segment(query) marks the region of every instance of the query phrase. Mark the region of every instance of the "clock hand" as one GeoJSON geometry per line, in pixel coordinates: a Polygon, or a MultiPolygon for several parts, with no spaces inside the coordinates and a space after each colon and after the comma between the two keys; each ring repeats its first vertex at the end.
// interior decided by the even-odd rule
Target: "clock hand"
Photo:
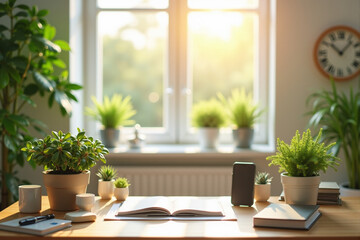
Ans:
{"type": "Polygon", "coordinates": [[[342,51],[341,51],[332,43],[329,45],[340,55],[342,55],[342,51]]]}
{"type": "Polygon", "coordinates": [[[342,55],[352,43],[350,40],[347,45],[343,48],[340,55],[342,55]]]}

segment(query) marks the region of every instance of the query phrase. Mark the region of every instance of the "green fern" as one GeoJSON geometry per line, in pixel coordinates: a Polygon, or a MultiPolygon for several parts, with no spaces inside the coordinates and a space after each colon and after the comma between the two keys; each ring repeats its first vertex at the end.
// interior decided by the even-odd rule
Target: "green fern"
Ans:
{"type": "Polygon", "coordinates": [[[277,151],[276,155],[267,157],[266,160],[270,160],[272,162],[268,165],[279,165],[279,172],[286,172],[290,176],[306,177],[307,176],[318,176],[321,171],[325,172],[329,166],[335,170],[340,159],[336,157],[329,151],[336,143],[332,143],[326,146],[324,143],[320,143],[322,132],[322,128],[315,139],[312,138],[310,129],[307,129],[307,131],[303,133],[301,138],[298,129],[295,135],[292,139],[290,145],[287,144],[279,139],[277,139],[277,151]]]}

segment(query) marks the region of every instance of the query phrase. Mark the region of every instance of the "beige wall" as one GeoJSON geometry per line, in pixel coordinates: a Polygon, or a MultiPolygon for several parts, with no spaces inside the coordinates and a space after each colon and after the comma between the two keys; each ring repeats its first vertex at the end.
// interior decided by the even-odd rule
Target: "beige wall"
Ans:
{"type": "MultiPolygon", "coordinates": [[[[317,90],[330,87],[330,82],[318,72],[312,59],[313,46],[318,36],[328,28],[337,25],[347,25],[360,31],[360,0],[278,0],[276,10],[277,14],[276,23],[276,59],[275,80],[276,90],[275,136],[287,141],[291,139],[297,129],[304,130],[308,119],[303,114],[308,110],[305,105],[306,98],[311,93],[317,90]]],[[[69,21],[68,6],[68,0],[31,0],[40,6],[50,10],[49,21],[57,27],[59,37],[68,39],[68,25],[69,21]]],[[[47,123],[50,129],[56,129],[69,130],[69,122],[59,115],[57,109],[50,111],[45,107],[46,103],[40,103],[41,108],[34,111],[35,115],[47,123]]],[[[327,174],[323,176],[323,180],[336,181],[340,183],[347,180],[345,167],[345,163],[342,163],[337,173],[330,169],[327,174]]],[[[34,173],[31,169],[25,168],[20,171],[22,176],[36,183],[42,184],[39,168],[34,173]]],[[[357,79],[338,84],[339,89],[346,89],[351,85],[357,86],[357,79]]],[[[266,159],[257,159],[256,164],[260,170],[268,169],[266,159]]],[[[279,177],[275,176],[273,194],[278,194],[281,188],[279,177]]],[[[89,186],[92,192],[96,192],[96,186],[89,186]]],[[[271,167],[270,172],[276,174],[277,170],[271,167]]]]}

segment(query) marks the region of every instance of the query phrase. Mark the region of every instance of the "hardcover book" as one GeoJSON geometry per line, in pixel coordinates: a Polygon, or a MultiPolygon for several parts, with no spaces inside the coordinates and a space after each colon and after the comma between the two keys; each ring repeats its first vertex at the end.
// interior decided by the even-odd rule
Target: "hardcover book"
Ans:
{"type": "Polygon", "coordinates": [[[301,229],[308,230],[317,220],[322,214],[318,211],[320,205],[299,205],[277,204],[271,204],[265,208],[253,217],[253,227],[267,227],[280,228],[301,229]]]}

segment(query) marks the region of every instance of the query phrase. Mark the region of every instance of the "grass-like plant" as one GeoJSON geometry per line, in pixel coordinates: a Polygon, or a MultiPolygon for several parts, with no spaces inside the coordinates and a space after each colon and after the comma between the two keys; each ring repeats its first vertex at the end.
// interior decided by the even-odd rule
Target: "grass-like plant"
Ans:
{"type": "Polygon", "coordinates": [[[110,181],[114,179],[116,175],[116,171],[112,166],[104,165],[102,166],[101,166],[99,170],[96,174],[101,180],[106,181],[110,181]]]}
{"type": "Polygon", "coordinates": [[[237,128],[253,128],[255,123],[263,112],[259,110],[258,105],[253,102],[253,97],[251,93],[247,94],[244,88],[240,89],[242,90],[236,89],[232,90],[231,95],[227,100],[222,93],[218,93],[217,95],[220,100],[224,105],[225,107],[231,123],[237,128]]]}
{"type": "Polygon", "coordinates": [[[85,131],[80,131],[79,128],[76,136],[69,133],[64,133],[61,131],[57,132],[53,131],[52,134],[47,136],[43,139],[37,139],[27,142],[25,147],[20,150],[24,151],[27,155],[27,161],[33,160],[37,165],[44,166],[44,170],[51,170],[51,174],[69,174],[80,173],[93,167],[99,160],[105,163],[106,161],[105,156],[108,152],[108,149],[99,141],[85,135],[85,131]]]}
{"type": "Polygon", "coordinates": [[[355,189],[360,189],[360,80],[358,89],[354,92],[352,88],[350,90],[348,94],[342,93],[338,93],[333,79],[331,79],[332,85],[332,90],[330,91],[324,90],[311,94],[308,99],[307,104],[312,104],[311,111],[307,113],[312,116],[309,121],[309,125],[317,129],[321,127],[323,129],[323,137],[325,142],[336,141],[336,146],[335,144],[332,150],[336,156],[341,148],[345,157],[348,175],[349,187],[355,189]]]}
{"type": "Polygon", "coordinates": [[[270,177],[270,174],[266,172],[258,172],[255,177],[255,184],[266,184],[271,183],[272,179],[272,177],[270,177]]]}
{"type": "Polygon", "coordinates": [[[196,104],[194,104],[192,109],[191,116],[192,124],[195,128],[196,127],[218,128],[225,125],[226,121],[226,115],[223,107],[220,102],[215,99],[210,99],[212,100],[205,101],[201,101],[196,104]]]}
{"type": "Polygon", "coordinates": [[[290,145],[287,144],[278,138],[277,141],[277,150],[276,154],[268,157],[265,159],[271,161],[270,165],[279,165],[279,172],[287,172],[287,176],[301,177],[318,176],[321,171],[326,172],[327,168],[331,167],[336,171],[336,165],[339,165],[337,161],[341,160],[328,151],[337,143],[332,143],[326,146],[324,143],[320,143],[322,132],[322,128],[314,141],[309,128],[307,131],[303,133],[301,138],[298,129],[295,135],[292,139],[290,145]]]}
{"type": "Polygon", "coordinates": [[[128,180],[129,179],[125,178],[120,177],[116,179],[114,183],[115,187],[118,188],[126,188],[130,186],[131,185],[128,180]]]}
{"type": "Polygon", "coordinates": [[[121,126],[125,126],[134,124],[134,121],[130,119],[136,114],[136,113],[131,102],[131,97],[127,96],[123,98],[123,96],[118,94],[114,94],[111,99],[107,96],[104,97],[103,103],[98,102],[96,98],[92,96],[92,101],[95,105],[95,109],[87,107],[85,113],[101,123],[105,128],[117,128],[121,126]]]}

